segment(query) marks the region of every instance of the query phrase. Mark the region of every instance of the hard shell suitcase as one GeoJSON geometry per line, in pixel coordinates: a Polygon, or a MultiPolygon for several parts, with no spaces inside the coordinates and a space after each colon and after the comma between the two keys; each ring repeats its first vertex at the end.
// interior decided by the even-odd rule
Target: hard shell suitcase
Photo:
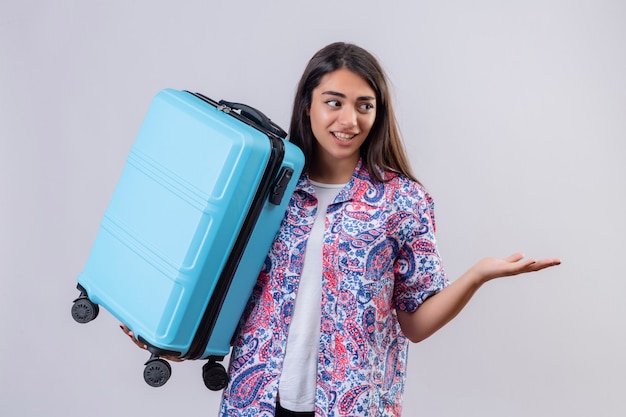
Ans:
{"type": "Polygon", "coordinates": [[[286,133],[254,108],[237,103],[217,102],[199,94],[165,88],[153,100],[136,139],[103,219],[83,272],[77,278],[79,295],[72,307],[72,316],[77,322],[86,323],[96,318],[100,305],[132,330],[139,341],[147,345],[151,355],[144,370],[144,379],[151,386],[162,386],[171,376],[171,367],[161,356],[210,360],[203,367],[204,385],[213,390],[223,389],[228,380],[224,368],[219,362],[230,352],[230,342],[284,214],[304,164],[304,157],[299,148],[285,140],[286,133]]]}

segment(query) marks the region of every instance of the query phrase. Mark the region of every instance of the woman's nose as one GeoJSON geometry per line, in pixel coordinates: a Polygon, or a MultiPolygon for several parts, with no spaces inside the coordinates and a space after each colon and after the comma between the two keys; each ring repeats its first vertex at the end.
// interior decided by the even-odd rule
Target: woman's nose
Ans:
{"type": "Polygon", "coordinates": [[[357,115],[356,110],[346,106],[341,109],[338,120],[339,124],[344,127],[350,128],[356,126],[357,122],[357,115]]]}

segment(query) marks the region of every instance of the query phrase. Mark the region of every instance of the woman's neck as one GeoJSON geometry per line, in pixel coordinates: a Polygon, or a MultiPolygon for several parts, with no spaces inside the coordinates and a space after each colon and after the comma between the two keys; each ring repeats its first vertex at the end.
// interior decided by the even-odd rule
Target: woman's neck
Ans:
{"type": "Polygon", "coordinates": [[[353,159],[346,159],[329,161],[319,157],[314,157],[309,166],[309,178],[316,182],[328,184],[344,184],[349,182],[353,175],[359,160],[359,158],[353,159]]]}

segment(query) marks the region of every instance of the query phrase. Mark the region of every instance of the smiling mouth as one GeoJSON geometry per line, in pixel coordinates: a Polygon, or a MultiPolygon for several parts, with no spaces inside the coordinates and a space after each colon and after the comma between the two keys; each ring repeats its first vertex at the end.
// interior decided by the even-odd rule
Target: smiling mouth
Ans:
{"type": "Polygon", "coordinates": [[[333,136],[338,140],[343,142],[347,142],[353,139],[358,134],[350,134],[339,132],[332,132],[333,136]]]}

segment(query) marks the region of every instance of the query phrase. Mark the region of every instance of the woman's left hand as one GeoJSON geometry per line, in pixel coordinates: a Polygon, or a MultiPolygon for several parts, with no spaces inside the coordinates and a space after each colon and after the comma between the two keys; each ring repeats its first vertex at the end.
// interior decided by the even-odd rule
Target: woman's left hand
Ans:
{"type": "Polygon", "coordinates": [[[413,313],[398,311],[398,319],[403,332],[412,342],[418,342],[427,338],[455,317],[464,307],[480,287],[489,280],[496,278],[521,274],[538,271],[561,264],[560,259],[554,258],[535,260],[530,258],[526,259],[522,253],[517,253],[503,259],[490,257],[478,262],[450,285],[428,299],[413,313]]]}
{"type": "Polygon", "coordinates": [[[539,271],[560,264],[561,260],[557,258],[548,258],[540,260],[536,260],[531,258],[525,258],[524,253],[516,253],[506,258],[488,258],[482,259],[469,270],[482,278],[481,281],[485,282],[495,278],[510,276],[539,271]]]}

